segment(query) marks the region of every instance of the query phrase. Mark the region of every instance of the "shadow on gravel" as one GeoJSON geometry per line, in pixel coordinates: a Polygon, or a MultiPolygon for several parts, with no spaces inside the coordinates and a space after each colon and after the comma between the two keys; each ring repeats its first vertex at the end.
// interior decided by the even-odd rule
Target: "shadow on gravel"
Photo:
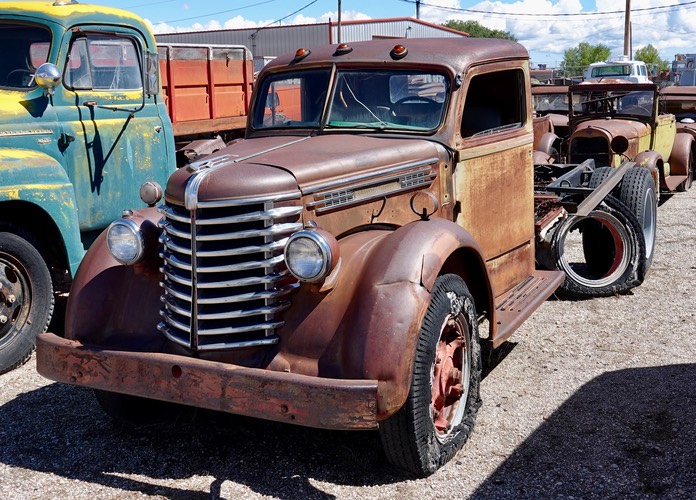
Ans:
{"type": "Polygon", "coordinates": [[[480,487],[471,498],[477,499],[526,498],[658,498],[683,499],[696,497],[696,363],[651,368],[629,369],[607,373],[586,384],[568,400],[505,461],[480,487]]]}
{"type": "Polygon", "coordinates": [[[90,390],[56,383],[22,394],[0,407],[0,463],[133,492],[176,499],[219,498],[223,484],[226,480],[245,485],[257,494],[283,499],[317,499],[334,498],[310,484],[310,480],[349,485],[381,485],[413,479],[386,465],[377,432],[343,432],[312,429],[212,412],[199,411],[192,422],[181,422],[135,430],[121,428],[104,415],[90,390]],[[171,486],[173,480],[186,479],[199,475],[203,484],[199,489],[210,488],[210,494],[171,486]]]}

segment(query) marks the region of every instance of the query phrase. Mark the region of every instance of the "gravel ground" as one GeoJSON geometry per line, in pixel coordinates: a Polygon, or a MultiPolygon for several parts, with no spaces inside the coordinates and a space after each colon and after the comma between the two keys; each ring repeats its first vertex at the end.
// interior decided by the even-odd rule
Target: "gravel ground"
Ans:
{"type": "Polygon", "coordinates": [[[482,385],[483,402],[473,436],[453,461],[429,478],[413,479],[385,466],[377,434],[323,431],[211,413],[202,413],[195,421],[132,431],[115,426],[102,413],[89,390],[48,382],[36,373],[34,358],[21,368],[0,377],[0,499],[245,498],[316,499],[467,498],[696,498],[696,346],[696,315],[691,298],[696,295],[696,188],[663,201],[658,211],[658,242],[653,268],[645,283],[629,295],[583,301],[548,300],[500,349],[488,355],[488,365],[482,385]]]}

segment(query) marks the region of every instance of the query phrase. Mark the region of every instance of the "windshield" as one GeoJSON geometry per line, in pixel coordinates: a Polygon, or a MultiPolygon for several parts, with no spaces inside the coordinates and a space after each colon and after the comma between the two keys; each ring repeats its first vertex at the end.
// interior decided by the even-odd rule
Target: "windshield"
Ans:
{"type": "Polygon", "coordinates": [[[655,93],[651,91],[631,91],[627,90],[611,91],[595,91],[577,92],[573,93],[573,116],[608,115],[629,115],[648,118],[652,117],[654,110],[655,93]]]}
{"type": "Polygon", "coordinates": [[[591,73],[591,77],[595,78],[602,77],[618,77],[629,76],[631,73],[631,65],[624,65],[618,64],[616,65],[601,66],[592,68],[591,73]]]}
{"type": "Polygon", "coordinates": [[[538,116],[542,116],[551,113],[565,114],[567,115],[569,111],[568,100],[568,92],[564,93],[553,93],[533,94],[533,103],[534,109],[538,116]]]}
{"type": "Polygon", "coordinates": [[[675,98],[670,96],[670,98],[666,98],[661,101],[661,111],[665,113],[673,114],[678,121],[686,123],[694,123],[696,120],[696,98],[693,97],[689,98],[685,98],[681,101],[679,97],[675,98]]]}
{"type": "Polygon", "coordinates": [[[429,131],[438,127],[443,117],[448,86],[446,76],[439,74],[419,71],[389,70],[337,70],[333,88],[329,89],[330,69],[317,69],[270,75],[262,81],[259,95],[266,95],[266,108],[256,107],[252,126],[257,129],[272,128],[339,128],[420,131],[429,131]]]}
{"type": "Polygon", "coordinates": [[[31,25],[11,23],[2,23],[0,27],[0,45],[3,51],[3,55],[0,59],[0,86],[15,90],[25,90],[36,85],[34,78],[34,72],[42,63],[46,62],[50,46],[51,34],[47,29],[31,25]]]}

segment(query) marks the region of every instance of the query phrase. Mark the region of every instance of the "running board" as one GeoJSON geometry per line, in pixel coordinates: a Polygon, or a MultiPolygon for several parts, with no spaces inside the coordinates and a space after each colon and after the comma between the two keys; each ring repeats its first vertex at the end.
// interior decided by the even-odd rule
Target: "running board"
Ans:
{"type": "Polygon", "coordinates": [[[686,175],[671,175],[663,179],[666,186],[669,191],[675,191],[680,184],[687,180],[688,176],[686,175]]]}
{"type": "Polygon", "coordinates": [[[537,270],[521,283],[498,298],[495,313],[496,326],[492,340],[492,347],[496,348],[510,336],[562,283],[565,278],[564,272],[558,271],[541,271],[537,270]]]}

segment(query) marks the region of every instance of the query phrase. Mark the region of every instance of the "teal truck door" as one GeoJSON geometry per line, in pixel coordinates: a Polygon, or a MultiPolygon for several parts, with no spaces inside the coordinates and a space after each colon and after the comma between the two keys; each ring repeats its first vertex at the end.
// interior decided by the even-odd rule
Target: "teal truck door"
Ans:
{"type": "Polygon", "coordinates": [[[84,231],[102,228],[120,215],[123,209],[143,207],[138,188],[145,180],[156,180],[163,185],[175,167],[173,152],[167,151],[171,144],[165,136],[170,129],[163,122],[164,106],[157,106],[156,97],[145,95],[143,88],[143,50],[139,36],[113,33],[105,34],[89,31],[74,32],[68,46],[69,56],[63,71],[64,86],[73,102],[59,110],[65,131],[63,141],[70,177],[74,183],[80,217],[80,230],[84,231]]]}

